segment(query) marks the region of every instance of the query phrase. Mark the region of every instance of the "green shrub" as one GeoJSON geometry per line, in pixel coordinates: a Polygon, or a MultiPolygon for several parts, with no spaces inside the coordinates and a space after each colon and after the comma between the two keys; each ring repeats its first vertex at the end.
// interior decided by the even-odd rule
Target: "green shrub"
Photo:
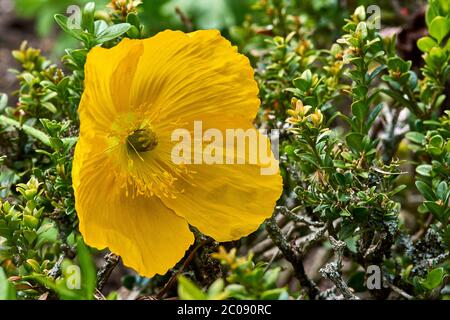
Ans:
{"type": "MultiPolygon", "coordinates": [[[[280,166],[285,189],[272,218],[266,221],[264,229],[238,242],[225,244],[229,252],[222,248],[216,253],[218,244],[196,232],[197,246],[185,260],[166,275],[147,279],[131,274],[123,276],[123,287],[138,292],[139,296],[165,297],[176,294],[173,285],[178,276],[178,296],[182,299],[356,299],[361,298],[448,299],[450,295],[448,280],[450,235],[450,114],[447,95],[450,72],[450,17],[448,3],[443,0],[430,0],[425,16],[429,35],[418,40],[417,45],[423,54],[423,61],[407,61],[397,54],[395,37],[383,37],[376,27],[378,18],[360,6],[344,21],[345,10],[340,10],[337,1],[320,1],[300,6],[297,1],[263,0],[254,2],[250,12],[250,2],[214,2],[230,17],[222,21],[210,21],[191,7],[187,14],[197,17],[192,26],[176,22],[175,26],[183,29],[216,23],[249,57],[254,65],[260,89],[261,106],[256,123],[258,127],[280,130],[280,166]],[[334,42],[329,29],[343,28],[334,42]],[[377,283],[373,270],[380,270],[379,286],[369,286],[377,283]],[[323,291],[323,283],[332,288],[323,291]]],[[[84,7],[80,29],[69,29],[67,16],[58,13],[54,18],[62,30],[80,44],[77,48],[66,48],[60,68],[25,43],[12,54],[21,67],[15,73],[19,82],[17,106],[10,106],[6,95],[0,96],[0,299],[105,299],[100,291],[119,258],[110,255],[96,275],[89,250],[80,237],[70,174],[79,127],[77,109],[83,89],[84,69],[87,54],[94,46],[113,47],[123,38],[141,39],[154,32],[155,24],[148,25],[148,16],[164,19],[163,11],[153,12],[149,0],[140,12],[138,3],[124,11],[118,9],[96,12],[93,2],[84,7]],[[80,283],[74,277],[78,269],[81,274],[80,283]]],[[[165,3],[160,0],[154,8],[160,10],[165,3]]],[[[117,287],[108,298],[117,299],[117,287]]]]}

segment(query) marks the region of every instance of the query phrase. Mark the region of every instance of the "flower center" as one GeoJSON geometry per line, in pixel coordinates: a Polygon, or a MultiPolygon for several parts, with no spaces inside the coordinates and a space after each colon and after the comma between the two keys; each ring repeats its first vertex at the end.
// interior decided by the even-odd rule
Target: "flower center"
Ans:
{"type": "Polygon", "coordinates": [[[138,129],[134,130],[126,139],[128,148],[137,153],[146,152],[153,150],[157,146],[158,142],[156,134],[148,127],[144,127],[146,128],[138,129]]]}

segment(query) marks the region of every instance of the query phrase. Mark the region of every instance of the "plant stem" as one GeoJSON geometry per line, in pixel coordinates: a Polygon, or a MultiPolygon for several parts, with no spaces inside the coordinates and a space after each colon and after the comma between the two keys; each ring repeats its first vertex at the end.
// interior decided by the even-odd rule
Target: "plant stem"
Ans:
{"type": "Polygon", "coordinates": [[[120,257],[112,253],[108,253],[105,257],[105,263],[99,271],[98,270],[97,277],[97,281],[98,283],[97,288],[101,293],[101,291],[108,280],[112,272],[119,262],[120,258],[120,257]]]}
{"type": "Polygon", "coordinates": [[[296,278],[299,280],[301,286],[306,290],[308,294],[311,299],[315,299],[319,297],[320,293],[319,289],[316,285],[307,275],[305,271],[302,259],[302,254],[289,242],[287,238],[283,235],[281,230],[277,224],[275,219],[276,218],[272,217],[266,220],[266,229],[269,235],[274,243],[279,249],[282,253],[285,258],[292,264],[296,278]]]}

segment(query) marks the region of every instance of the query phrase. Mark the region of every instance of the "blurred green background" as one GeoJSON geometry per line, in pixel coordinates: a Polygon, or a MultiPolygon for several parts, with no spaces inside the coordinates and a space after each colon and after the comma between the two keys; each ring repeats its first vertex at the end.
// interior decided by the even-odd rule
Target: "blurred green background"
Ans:
{"type": "MultiPolygon", "coordinates": [[[[397,25],[410,16],[426,2],[424,1],[383,0],[379,1],[367,0],[318,0],[311,1],[299,0],[143,0],[141,7],[141,18],[146,27],[146,31],[151,35],[165,29],[185,29],[182,20],[177,12],[176,7],[191,21],[194,29],[220,29],[226,36],[230,36],[233,27],[242,25],[261,3],[269,1],[276,2],[286,2],[290,4],[293,10],[292,14],[298,14],[302,19],[302,23],[315,28],[318,32],[323,31],[322,36],[337,35],[345,17],[359,5],[369,6],[374,4],[382,8],[382,20],[385,25],[397,25]]],[[[54,13],[64,13],[69,5],[82,5],[89,0],[0,0],[2,1],[13,1],[16,14],[20,17],[35,19],[37,36],[48,37],[54,29],[53,17],[54,13]]],[[[106,0],[95,1],[100,7],[109,2],[106,0]]],[[[261,12],[263,16],[268,12],[261,12]]]]}
{"type": "MultiPolygon", "coordinates": [[[[414,23],[414,17],[424,10],[425,0],[404,1],[400,0],[316,0],[312,1],[298,0],[143,0],[139,10],[141,22],[145,25],[145,36],[151,36],[164,29],[179,29],[185,31],[217,28],[245,54],[251,53],[252,49],[264,47],[264,41],[270,33],[270,24],[275,13],[265,11],[267,1],[274,7],[284,7],[280,4],[289,4],[289,17],[297,21],[287,23],[295,23],[311,37],[319,48],[325,48],[339,37],[345,18],[360,4],[367,6],[375,4],[382,8],[381,15],[383,28],[399,34],[399,27],[414,23]]],[[[76,40],[62,33],[53,19],[55,13],[65,13],[70,5],[83,6],[89,0],[0,0],[0,92],[12,93],[16,78],[6,71],[16,65],[9,52],[19,47],[22,40],[27,40],[31,46],[40,48],[42,52],[57,63],[67,47],[77,47],[76,40]]],[[[104,9],[109,0],[96,0],[97,8],[104,9]]],[[[401,44],[412,42],[407,39],[400,39],[401,44]]],[[[101,11],[96,13],[102,15],[101,11]]]]}

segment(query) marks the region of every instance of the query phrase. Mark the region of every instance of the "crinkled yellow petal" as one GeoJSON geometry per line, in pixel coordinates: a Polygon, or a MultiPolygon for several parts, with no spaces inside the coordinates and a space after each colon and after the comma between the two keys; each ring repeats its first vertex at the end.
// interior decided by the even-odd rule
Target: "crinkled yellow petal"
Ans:
{"type": "Polygon", "coordinates": [[[205,128],[210,127],[225,126],[232,123],[237,127],[243,125],[249,126],[254,119],[259,107],[258,88],[253,77],[254,72],[247,57],[238,53],[237,49],[216,30],[204,30],[186,34],[180,31],[172,31],[168,30],[160,33],[149,39],[144,40],[144,51],[138,65],[131,89],[130,97],[131,107],[135,108],[145,105],[158,110],[158,116],[155,125],[165,125],[176,122],[187,123],[197,120],[203,120],[205,128]]]}
{"type": "MultiPolygon", "coordinates": [[[[183,217],[201,232],[212,237],[216,240],[221,242],[235,240],[245,236],[257,230],[261,223],[272,215],[274,207],[282,192],[282,179],[279,174],[261,175],[261,165],[243,164],[220,164],[207,165],[203,164],[189,166],[195,173],[189,183],[181,181],[175,186],[184,192],[177,194],[176,199],[162,198],[165,205],[172,209],[179,215],[183,217]]],[[[276,166],[278,161],[272,158],[276,166]]]]}
{"type": "Polygon", "coordinates": [[[81,126],[86,125],[90,125],[90,129],[83,130],[109,133],[111,124],[120,114],[129,110],[129,100],[131,81],[136,70],[138,61],[143,51],[143,43],[137,40],[124,39],[116,46],[110,49],[95,47],[89,52],[85,66],[85,89],[78,109],[80,116],[86,121],[81,121],[81,126]]]}
{"type": "MultiPolygon", "coordinates": [[[[247,58],[239,53],[216,29],[187,34],[177,31],[166,31],[144,41],[144,51],[138,64],[130,94],[131,107],[135,109],[143,105],[159,110],[152,122],[160,143],[155,157],[164,157],[166,163],[170,161],[170,150],[174,145],[171,141],[171,133],[178,128],[187,128],[194,137],[194,121],[201,121],[203,131],[212,128],[220,130],[225,138],[225,129],[250,129],[259,107],[258,88],[253,76],[253,70],[247,58]]],[[[261,166],[257,163],[241,165],[188,165],[187,169],[191,172],[189,179],[175,174],[177,180],[171,187],[175,196],[168,197],[162,196],[164,203],[202,232],[220,241],[234,240],[255,231],[264,220],[271,215],[282,190],[282,180],[279,174],[269,175],[261,175],[261,166]]],[[[272,162],[277,162],[271,154],[272,162]]]]}
{"type": "Polygon", "coordinates": [[[114,167],[105,153],[100,152],[104,146],[101,138],[94,137],[90,138],[82,135],[76,148],[72,171],[77,213],[79,218],[79,229],[88,245],[101,249],[108,247],[113,252],[121,256],[124,264],[136,270],[139,274],[149,277],[159,274],[164,274],[180,260],[194,240],[193,236],[186,221],[175,214],[163,204],[159,198],[139,196],[133,198],[126,195],[124,191],[119,188],[120,183],[113,171],[114,167]]]}

